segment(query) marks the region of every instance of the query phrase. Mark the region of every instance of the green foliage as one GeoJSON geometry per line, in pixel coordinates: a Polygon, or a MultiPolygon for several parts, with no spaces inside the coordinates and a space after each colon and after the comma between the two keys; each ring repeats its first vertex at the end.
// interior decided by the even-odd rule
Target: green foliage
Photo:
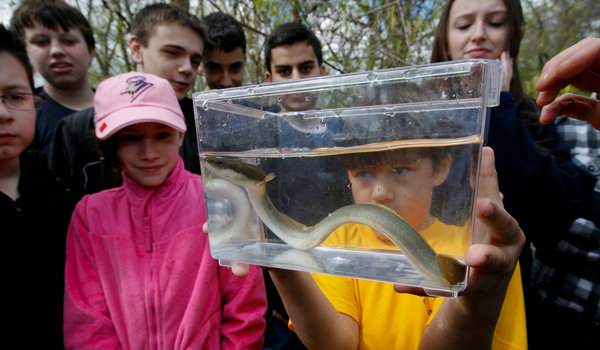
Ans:
{"type": "MultiPolygon", "coordinates": [[[[561,51],[574,44],[585,37],[600,35],[600,2],[585,0],[571,0],[567,1],[561,0],[524,0],[523,5],[526,21],[525,35],[520,46],[519,67],[525,91],[534,96],[538,95],[534,87],[545,62],[561,51]]],[[[579,92],[575,88],[569,87],[568,92],[579,92]]]]}

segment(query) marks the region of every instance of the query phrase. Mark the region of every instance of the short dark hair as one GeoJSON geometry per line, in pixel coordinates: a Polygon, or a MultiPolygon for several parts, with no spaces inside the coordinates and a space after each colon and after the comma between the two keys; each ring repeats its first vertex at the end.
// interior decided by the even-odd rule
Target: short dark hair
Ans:
{"type": "Polygon", "coordinates": [[[6,53],[12,56],[20,62],[23,66],[28,76],[28,80],[30,87],[32,91],[34,90],[33,73],[32,67],[29,61],[24,42],[17,37],[16,33],[12,32],[6,28],[5,28],[3,24],[0,24],[0,53],[6,53]]]}
{"type": "Polygon", "coordinates": [[[191,29],[197,33],[205,41],[205,35],[200,21],[197,17],[181,7],[175,5],[163,3],[157,3],[146,6],[137,12],[131,22],[130,29],[130,33],[136,36],[142,45],[146,47],[153,34],[154,28],[162,24],[174,22],[191,29]]]}
{"type": "Polygon", "coordinates": [[[226,52],[230,52],[234,50],[238,47],[241,47],[244,53],[246,53],[246,39],[244,31],[241,24],[233,17],[227,14],[220,12],[214,12],[202,18],[203,29],[206,35],[205,50],[213,50],[216,48],[221,48],[226,52]]]}
{"type": "Polygon", "coordinates": [[[323,64],[323,59],[322,54],[321,43],[312,30],[303,24],[296,22],[287,22],[276,27],[266,40],[265,49],[265,62],[267,71],[271,73],[271,52],[273,48],[284,45],[291,45],[295,43],[303,41],[312,47],[318,61],[319,66],[323,64]]]}
{"type": "Polygon", "coordinates": [[[424,147],[420,148],[400,149],[386,151],[370,152],[347,155],[347,154],[338,156],[338,158],[342,166],[346,170],[363,169],[383,166],[388,164],[392,164],[395,162],[408,162],[417,160],[424,157],[432,157],[433,170],[436,171],[440,161],[444,159],[449,152],[445,149],[435,148],[424,147]]]}
{"type": "Polygon", "coordinates": [[[26,28],[34,26],[34,21],[38,22],[45,27],[49,29],[55,30],[60,26],[64,31],[68,31],[72,28],[79,29],[86,43],[88,50],[95,49],[95,41],[92,28],[89,22],[79,10],[69,5],[62,0],[24,0],[14,12],[10,24],[11,28],[18,36],[20,40],[24,40],[24,32],[26,28]]]}

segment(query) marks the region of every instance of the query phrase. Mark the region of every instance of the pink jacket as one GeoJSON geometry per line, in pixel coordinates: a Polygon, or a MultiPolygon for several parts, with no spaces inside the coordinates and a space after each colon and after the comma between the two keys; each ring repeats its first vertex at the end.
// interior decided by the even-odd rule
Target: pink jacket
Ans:
{"type": "Polygon", "coordinates": [[[68,232],[64,316],[64,341],[67,349],[262,349],[265,324],[266,299],[261,269],[253,267],[248,278],[236,278],[227,268],[221,267],[210,255],[207,235],[202,232],[202,224],[206,221],[201,177],[184,170],[183,162],[180,158],[173,172],[160,187],[153,189],[143,187],[124,175],[123,186],[84,197],[78,204],[73,215],[68,232]]]}

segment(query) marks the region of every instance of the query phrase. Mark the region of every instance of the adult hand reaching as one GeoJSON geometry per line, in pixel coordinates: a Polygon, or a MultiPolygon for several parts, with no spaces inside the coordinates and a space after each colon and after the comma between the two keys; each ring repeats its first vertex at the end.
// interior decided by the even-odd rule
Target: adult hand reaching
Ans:
{"type": "Polygon", "coordinates": [[[600,101],[594,98],[568,93],[556,98],[560,90],[570,84],[577,88],[598,93],[600,89],[600,38],[589,37],[584,39],[560,53],[547,62],[535,87],[540,93],[536,102],[543,107],[540,117],[540,123],[545,124],[552,123],[558,116],[564,115],[589,122],[595,128],[600,130],[600,101]]]}

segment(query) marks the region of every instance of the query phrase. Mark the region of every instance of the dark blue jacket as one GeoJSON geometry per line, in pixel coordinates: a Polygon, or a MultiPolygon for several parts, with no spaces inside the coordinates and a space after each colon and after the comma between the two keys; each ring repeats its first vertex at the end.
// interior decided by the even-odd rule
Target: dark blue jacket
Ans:
{"type": "MultiPolygon", "coordinates": [[[[494,150],[500,190],[504,196],[504,207],[518,222],[526,236],[527,243],[521,255],[521,266],[526,289],[529,282],[529,271],[531,263],[530,243],[539,248],[555,245],[560,235],[567,231],[572,222],[589,210],[596,178],[590,173],[571,162],[571,154],[569,146],[558,134],[556,125],[532,125],[528,127],[518,118],[515,103],[510,93],[502,92],[500,106],[493,108],[489,122],[487,144],[494,150]]],[[[518,113],[529,112],[521,108],[518,113]]]]}

